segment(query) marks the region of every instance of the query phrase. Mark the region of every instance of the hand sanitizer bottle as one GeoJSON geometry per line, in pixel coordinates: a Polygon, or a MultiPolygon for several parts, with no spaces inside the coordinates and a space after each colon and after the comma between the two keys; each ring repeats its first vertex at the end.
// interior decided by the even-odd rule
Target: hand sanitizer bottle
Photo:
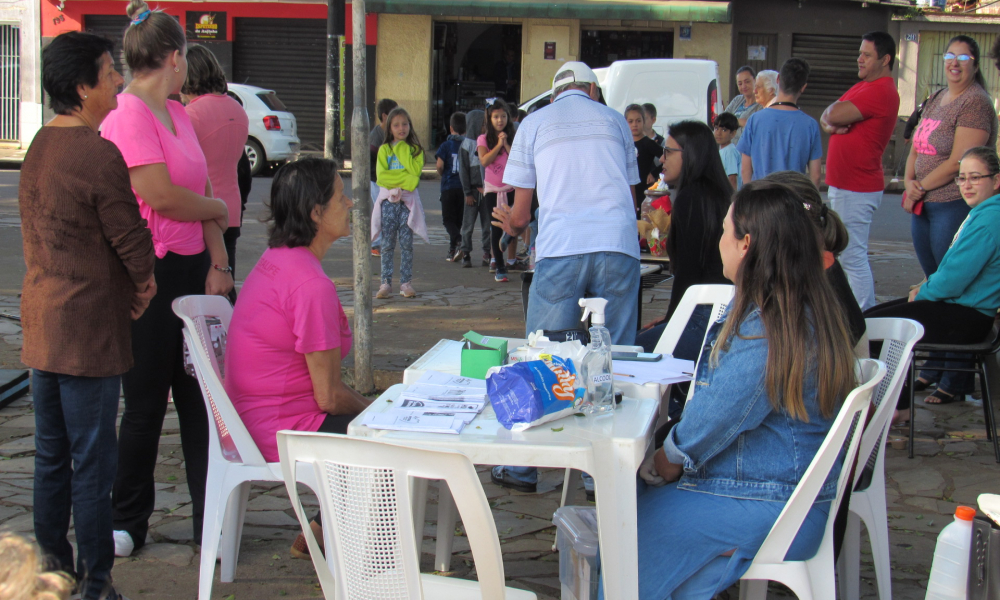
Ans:
{"type": "Polygon", "coordinates": [[[581,321],[586,321],[589,315],[593,317],[590,332],[591,343],[582,361],[581,370],[586,389],[586,400],[584,406],[584,412],[591,414],[611,413],[615,409],[610,332],[605,326],[605,311],[607,300],[600,298],[585,298],[579,300],[579,305],[585,309],[581,321]]]}

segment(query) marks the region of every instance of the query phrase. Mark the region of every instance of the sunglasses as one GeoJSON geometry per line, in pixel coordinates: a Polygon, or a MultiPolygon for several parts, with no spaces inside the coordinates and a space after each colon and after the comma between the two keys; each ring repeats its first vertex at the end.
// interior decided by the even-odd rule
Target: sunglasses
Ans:
{"type": "Polygon", "coordinates": [[[942,57],[944,61],[957,60],[962,63],[972,60],[973,57],[967,54],[961,54],[957,55],[951,52],[947,52],[942,57]]]}
{"type": "Polygon", "coordinates": [[[954,180],[957,185],[962,186],[967,182],[973,185],[977,185],[982,180],[991,178],[997,174],[980,175],[978,174],[971,174],[967,176],[960,175],[954,179],[954,180]]]}

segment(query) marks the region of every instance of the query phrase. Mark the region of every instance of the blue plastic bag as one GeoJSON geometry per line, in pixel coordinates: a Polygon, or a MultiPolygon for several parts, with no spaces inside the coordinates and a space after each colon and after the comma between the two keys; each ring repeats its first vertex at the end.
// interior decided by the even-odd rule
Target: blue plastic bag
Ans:
{"type": "Polygon", "coordinates": [[[487,392],[499,422],[508,430],[521,430],[572,414],[583,396],[584,388],[577,386],[576,378],[577,373],[572,360],[554,356],[547,356],[541,360],[522,362],[507,366],[487,378],[487,392]]]}

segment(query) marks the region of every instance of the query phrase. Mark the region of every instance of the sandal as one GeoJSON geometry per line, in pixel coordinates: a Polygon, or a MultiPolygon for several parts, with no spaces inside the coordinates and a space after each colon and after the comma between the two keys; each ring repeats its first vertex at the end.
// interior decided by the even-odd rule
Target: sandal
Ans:
{"type": "Polygon", "coordinates": [[[927,381],[922,378],[917,378],[914,383],[913,388],[915,392],[922,392],[935,385],[935,383],[927,381]]]}
{"type": "Polygon", "coordinates": [[[963,394],[951,394],[939,388],[924,400],[925,404],[937,405],[941,405],[964,401],[966,396],[963,394]]]}

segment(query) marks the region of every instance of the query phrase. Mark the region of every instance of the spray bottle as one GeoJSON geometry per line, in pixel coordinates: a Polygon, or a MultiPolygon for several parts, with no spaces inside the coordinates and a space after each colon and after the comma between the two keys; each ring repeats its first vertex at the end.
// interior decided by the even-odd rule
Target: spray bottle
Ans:
{"type": "Polygon", "coordinates": [[[591,344],[583,358],[580,371],[584,380],[586,391],[584,411],[589,414],[611,413],[615,409],[610,331],[605,327],[605,311],[607,300],[600,298],[581,298],[578,304],[585,309],[581,321],[586,321],[588,317],[592,317],[592,325],[590,329],[591,344]]]}

